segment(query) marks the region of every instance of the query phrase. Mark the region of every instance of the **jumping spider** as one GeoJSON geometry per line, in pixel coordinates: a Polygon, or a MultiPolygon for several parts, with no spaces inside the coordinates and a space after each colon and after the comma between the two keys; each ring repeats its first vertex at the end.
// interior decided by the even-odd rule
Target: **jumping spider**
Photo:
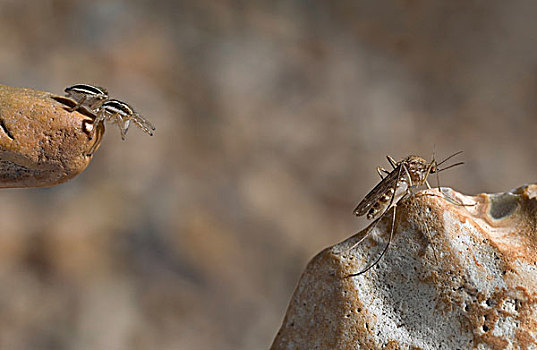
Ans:
{"type": "Polygon", "coordinates": [[[117,123],[124,141],[131,121],[152,137],[155,128],[151,123],[140,115],[128,104],[116,99],[110,99],[107,90],[103,88],[94,86],[87,84],[76,84],[65,89],[66,97],[73,99],[76,105],[68,109],[71,113],[83,106],[95,117],[91,131],[91,137],[92,139],[99,125],[107,120],[117,123]]]}
{"type": "Polygon", "coordinates": [[[140,115],[128,104],[115,99],[110,99],[103,103],[97,113],[97,117],[94,121],[94,131],[99,124],[105,120],[109,120],[118,124],[122,138],[124,141],[131,121],[145,132],[151,136],[153,136],[153,132],[155,128],[151,123],[140,115]]]}

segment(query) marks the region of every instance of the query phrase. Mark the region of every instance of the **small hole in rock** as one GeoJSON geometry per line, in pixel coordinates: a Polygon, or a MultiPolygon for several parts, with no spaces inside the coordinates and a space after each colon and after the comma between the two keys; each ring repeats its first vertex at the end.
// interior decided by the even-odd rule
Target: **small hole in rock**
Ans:
{"type": "Polygon", "coordinates": [[[489,329],[490,328],[486,325],[483,325],[482,328],[484,332],[487,332],[489,329]]]}

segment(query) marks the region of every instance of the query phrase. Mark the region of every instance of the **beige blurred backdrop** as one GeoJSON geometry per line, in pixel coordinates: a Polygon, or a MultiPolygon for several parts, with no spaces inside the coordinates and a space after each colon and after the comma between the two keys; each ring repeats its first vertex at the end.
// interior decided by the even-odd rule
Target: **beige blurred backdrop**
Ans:
{"type": "Polygon", "coordinates": [[[536,180],[537,2],[527,1],[265,1],[38,0],[34,1],[0,0],[0,71],[2,84],[40,89],[62,94],[65,86],[81,82],[107,87],[112,96],[130,103],[158,128],[153,138],[132,127],[124,143],[116,126],[108,124],[103,143],[86,172],[68,183],[49,189],[2,190],[0,201],[0,349],[267,349],[277,331],[301,272],[312,255],[363,228],[366,222],[353,216],[352,209],[378,181],[375,166],[387,166],[386,153],[397,159],[415,153],[430,159],[434,148],[439,158],[463,149],[465,165],[442,173],[441,184],[468,194],[504,191],[536,180]]]}

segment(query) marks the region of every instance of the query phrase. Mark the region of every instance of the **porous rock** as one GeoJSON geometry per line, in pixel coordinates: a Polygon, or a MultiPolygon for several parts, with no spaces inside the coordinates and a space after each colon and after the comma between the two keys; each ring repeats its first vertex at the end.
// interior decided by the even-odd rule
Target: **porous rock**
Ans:
{"type": "Polygon", "coordinates": [[[309,263],[298,284],[281,327],[272,345],[273,349],[537,349],[537,185],[528,185],[506,193],[465,196],[449,189],[443,189],[444,196],[437,189],[420,192],[401,203],[397,208],[397,217],[392,242],[387,252],[377,265],[364,274],[353,277],[347,276],[360,271],[375,259],[386,244],[391,225],[391,216],[389,211],[362,243],[349,250],[366,231],[322,251],[309,263]],[[475,206],[460,206],[459,202],[475,206]]]}
{"type": "Polygon", "coordinates": [[[104,131],[104,126],[97,129],[95,137],[91,137],[91,124],[92,116],[83,110],[69,113],[68,108],[74,104],[71,100],[46,92],[30,89],[16,88],[0,85],[0,188],[15,187],[39,187],[56,185],[65,182],[82,172],[88,165],[94,152],[98,147],[104,131]]]}

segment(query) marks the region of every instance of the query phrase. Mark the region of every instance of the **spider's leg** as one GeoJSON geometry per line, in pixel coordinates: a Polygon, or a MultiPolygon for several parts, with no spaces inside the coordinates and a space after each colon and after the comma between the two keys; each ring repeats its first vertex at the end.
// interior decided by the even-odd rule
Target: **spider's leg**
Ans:
{"type": "MultiPolygon", "coordinates": [[[[100,128],[99,127],[99,131],[95,131],[97,137],[95,141],[91,147],[87,154],[89,156],[93,155],[99,145],[105,130],[104,125],[100,128]]],[[[93,130],[92,132],[94,132],[93,130]]]]}
{"type": "Polygon", "coordinates": [[[91,138],[93,136],[98,128],[100,123],[104,122],[104,121],[106,118],[106,111],[103,109],[101,109],[96,112],[96,117],[93,122],[93,126],[91,138]]]}
{"type": "Polygon", "coordinates": [[[126,120],[123,120],[122,123],[122,127],[124,131],[123,132],[126,137],[130,124],[131,120],[129,119],[126,120]]]}
{"type": "Polygon", "coordinates": [[[86,97],[84,94],[81,99],[78,101],[74,99],[76,103],[75,106],[72,107],[67,109],[69,112],[73,112],[79,108],[80,108],[83,103],[85,102],[86,98],[86,97]]]}
{"type": "Polygon", "coordinates": [[[153,132],[155,128],[150,122],[138,114],[136,112],[132,119],[135,124],[145,132],[151,136],[153,136],[153,132]]]}
{"type": "Polygon", "coordinates": [[[91,105],[90,107],[93,112],[97,113],[101,108],[101,107],[105,101],[104,99],[96,99],[91,105]]]}
{"type": "Polygon", "coordinates": [[[114,118],[118,124],[118,128],[119,127],[122,140],[125,141],[126,137],[126,132],[124,126],[124,121],[120,114],[116,112],[116,113],[111,116],[111,118],[114,118]]]}

